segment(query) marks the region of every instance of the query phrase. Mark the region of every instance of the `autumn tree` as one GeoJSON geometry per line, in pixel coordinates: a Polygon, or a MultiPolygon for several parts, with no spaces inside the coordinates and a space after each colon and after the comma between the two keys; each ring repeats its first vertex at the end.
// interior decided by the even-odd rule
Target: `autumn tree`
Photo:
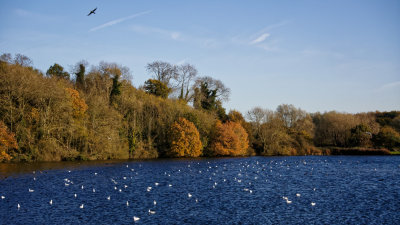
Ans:
{"type": "Polygon", "coordinates": [[[160,96],[162,98],[166,99],[171,91],[171,88],[170,88],[165,84],[162,82],[158,80],[152,79],[150,79],[146,81],[143,88],[147,93],[152,94],[156,96],[160,96]]]}
{"type": "Polygon", "coordinates": [[[171,134],[171,147],[170,151],[168,155],[172,157],[199,157],[202,153],[202,144],[200,140],[200,136],[197,129],[193,123],[183,118],[179,118],[176,122],[172,124],[170,132],[171,134]]]}
{"type": "Polygon", "coordinates": [[[54,77],[64,79],[69,79],[70,76],[68,72],[65,72],[63,67],[60,65],[56,63],[54,65],[50,66],[46,73],[46,75],[50,77],[54,77]]]}
{"type": "Polygon", "coordinates": [[[78,91],[74,89],[70,88],[65,88],[65,90],[67,94],[67,96],[70,100],[71,105],[73,109],[73,117],[76,118],[80,118],[84,117],[84,115],[88,108],[87,104],[85,102],[80,96],[78,91]]]}
{"type": "Polygon", "coordinates": [[[211,155],[220,156],[238,156],[247,154],[248,144],[248,135],[244,128],[239,123],[235,122],[230,122],[222,123],[218,120],[215,125],[215,129],[212,138],[209,150],[211,155]]]}
{"type": "Polygon", "coordinates": [[[9,132],[7,127],[1,120],[0,123],[0,162],[7,161],[11,160],[12,157],[10,155],[10,150],[17,149],[18,149],[18,147],[17,142],[15,138],[15,134],[11,132],[9,132]]]}

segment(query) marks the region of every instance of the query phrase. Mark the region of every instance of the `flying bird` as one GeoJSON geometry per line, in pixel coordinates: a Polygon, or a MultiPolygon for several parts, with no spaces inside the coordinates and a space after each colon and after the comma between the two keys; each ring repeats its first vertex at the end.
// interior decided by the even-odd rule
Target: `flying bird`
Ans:
{"type": "Polygon", "coordinates": [[[91,11],[90,12],[87,16],[90,16],[91,14],[95,14],[95,12],[97,9],[97,7],[91,11]]]}

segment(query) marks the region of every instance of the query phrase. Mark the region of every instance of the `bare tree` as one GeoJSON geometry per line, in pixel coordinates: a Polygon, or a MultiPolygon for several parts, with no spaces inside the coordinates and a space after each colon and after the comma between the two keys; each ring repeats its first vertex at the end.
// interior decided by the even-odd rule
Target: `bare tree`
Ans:
{"type": "Polygon", "coordinates": [[[14,58],[14,63],[22,66],[32,66],[33,62],[30,58],[24,55],[20,54],[16,54],[14,58]]]}
{"type": "Polygon", "coordinates": [[[180,66],[178,66],[177,71],[178,69],[178,74],[177,81],[179,82],[180,90],[179,98],[188,102],[192,97],[190,89],[190,85],[191,83],[197,75],[198,71],[197,70],[193,65],[187,63],[180,66]]]}
{"type": "Polygon", "coordinates": [[[171,64],[167,62],[159,61],[155,61],[152,63],[147,64],[146,68],[148,72],[153,73],[153,77],[157,80],[162,82],[168,86],[170,86],[170,80],[172,79],[176,79],[177,77],[177,66],[171,64]]]}

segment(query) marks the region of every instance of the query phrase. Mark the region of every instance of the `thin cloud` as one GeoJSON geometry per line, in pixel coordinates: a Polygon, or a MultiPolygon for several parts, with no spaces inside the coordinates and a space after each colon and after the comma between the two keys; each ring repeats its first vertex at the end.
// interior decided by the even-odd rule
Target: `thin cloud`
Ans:
{"type": "Polygon", "coordinates": [[[260,43],[267,39],[270,35],[269,33],[265,33],[259,36],[259,37],[250,42],[250,44],[255,44],[260,43]]]}
{"type": "Polygon", "coordinates": [[[158,34],[162,36],[167,37],[174,40],[183,40],[182,34],[180,32],[176,31],[172,31],[159,28],[149,27],[134,25],[136,26],[132,26],[132,30],[138,33],[146,34],[153,33],[158,34]]]}
{"type": "Polygon", "coordinates": [[[400,81],[396,81],[394,82],[388,83],[383,85],[375,90],[376,92],[380,92],[388,90],[391,90],[396,88],[400,88],[400,81]]]}
{"type": "Polygon", "coordinates": [[[98,31],[96,30],[104,29],[104,28],[112,26],[125,21],[131,19],[147,14],[151,13],[151,11],[146,11],[142,12],[125,17],[119,19],[113,20],[104,24],[101,25],[93,28],[89,30],[89,32],[98,31]]]}

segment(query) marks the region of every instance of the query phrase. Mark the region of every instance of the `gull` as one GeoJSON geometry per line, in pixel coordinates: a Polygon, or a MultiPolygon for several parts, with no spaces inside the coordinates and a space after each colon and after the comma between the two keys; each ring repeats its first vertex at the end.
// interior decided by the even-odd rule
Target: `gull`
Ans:
{"type": "Polygon", "coordinates": [[[97,175],[97,172],[95,172],[94,175],[97,175]]]}
{"type": "Polygon", "coordinates": [[[302,195],[298,193],[297,192],[296,196],[299,197],[302,195]]]}
{"type": "Polygon", "coordinates": [[[18,202],[17,207],[19,211],[20,208],[20,204],[18,202]]]}
{"type": "Polygon", "coordinates": [[[74,195],[75,199],[77,196],[76,192],[74,195]]]}
{"type": "Polygon", "coordinates": [[[1,199],[5,199],[5,196],[1,196],[1,199]]]}
{"type": "Polygon", "coordinates": [[[65,183],[65,186],[69,186],[69,184],[67,183],[65,183]]]}
{"type": "Polygon", "coordinates": [[[90,16],[91,14],[95,14],[96,9],[97,11],[97,6],[95,9],[91,10],[89,14],[86,16],[90,16]]]}
{"type": "Polygon", "coordinates": [[[126,177],[123,177],[124,180],[126,180],[126,177]]]}
{"type": "Polygon", "coordinates": [[[53,203],[53,201],[51,199],[49,203],[51,206],[53,203]]]}
{"type": "Polygon", "coordinates": [[[84,189],[84,186],[82,184],[81,189],[84,189]]]}
{"type": "Polygon", "coordinates": [[[34,192],[34,190],[33,189],[29,189],[29,192],[34,192]]]}
{"type": "Polygon", "coordinates": [[[126,205],[129,206],[129,202],[127,200],[126,205]]]}
{"type": "Polygon", "coordinates": [[[315,202],[311,202],[311,206],[315,206],[317,204],[315,202]]]}
{"type": "Polygon", "coordinates": [[[286,199],[287,204],[291,204],[292,202],[293,201],[287,200],[286,199]]]}
{"type": "Polygon", "coordinates": [[[129,186],[125,185],[124,184],[124,188],[127,188],[129,186]]]}
{"type": "Polygon", "coordinates": [[[158,186],[160,184],[156,182],[155,185],[156,186],[158,186]]]}
{"type": "Polygon", "coordinates": [[[170,187],[172,187],[172,184],[167,185],[170,187]]]}
{"type": "Polygon", "coordinates": [[[158,203],[154,200],[153,203],[155,205],[158,203]]]}
{"type": "Polygon", "coordinates": [[[84,208],[84,204],[81,204],[80,207],[80,209],[83,209],[84,208]]]}
{"type": "Polygon", "coordinates": [[[36,181],[36,177],[32,178],[36,181]]]}
{"type": "Polygon", "coordinates": [[[150,192],[152,188],[153,187],[147,187],[147,191],[150,192]]]}
{"type": "Polygon", "coordinates": [[[140,220],[140,218],[135,216],[134,215],[133,219],[135,222],[140,220]]]}
{"type": "Polygon", "coordinates": [[[110,196],[109,197],[108,195],[107,200],[110,200],[110,196]]]}
{"type": "Polygon", "coordinates": [[[93,192],[95,192],[96,191],[93,187],[93,192]]]}
{"type": "Polygon", "coordinates": [[[150,209],[148,210],[149,214],[155,214],[157,212],[153,211],[151,211],[150,209]]]}
{"type": "Polygon", "coordinates": [[[192,196],[192,194],[188,193],[188,198],[191,198],[192,196]]]}

